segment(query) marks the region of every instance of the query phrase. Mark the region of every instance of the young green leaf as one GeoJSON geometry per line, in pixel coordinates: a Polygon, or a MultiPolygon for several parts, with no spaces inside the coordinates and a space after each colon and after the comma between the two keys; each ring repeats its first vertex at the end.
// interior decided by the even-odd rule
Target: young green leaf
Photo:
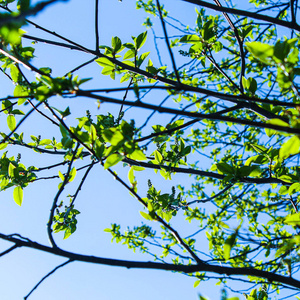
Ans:
{"type": "Polygon", "coordinates": [[[68,182],[72,182],[76,176],[77,172],[76,168],[74,166],[70,172],[68,182]]]}
{"type": "Polygon", "coordinates": [[[123,159],[123,156],[119,154],[116,153],[111,155],[106,159],[104,166],[104,169],[107,169],[115,165],[123,159]]]}
{"type": "Polygon", "coordinates": [[[271,57],[273,56],[274,50],[273,46],[259,42],[248,42],[247,44],[246,42],[246,47],[251,54],[258,59],[264,63],[268,64],[272,64],[271,57]]]}
{"type": "Polygon", "coordinates": [[[227,260],[231,257],[230,256],[231,250],[236,241],[237,232],[234,233],[227,238],[224,245],[224,259],[227,260]]]}
{"type": "Polygon", "coordinates": [[[286,224],[294,226],[299,226],[300,224],[300,213],[294,213],[296,214],[291,214],[287,216],[286,215],[285,222],[286,224]]]}
{"type": "Polygon", "coordinates": [[[143,46],[146,41],[147,36],[147,32],[145,32],[141,33],[134,41],[135,41],[135,46],[138,51],[142,46],[143,46]]]}
{"type": "Polygon", "coordinates": [[[16,127],[16,120],[14,116],[15,115],[8,115],[7,118],[7,124],[10,130],[13,131],[16,127]]]}
{"type": "Polygon", "coordinates": [[[221,174],[234,174],[234,168],[228,164],[226,163],[217,163],[216,166],[218,170],[221,174]]]}
{"type": "Polygon", "coordinates": [[[133,184],[135,180],[134,171],[133,167],[131,167],[128,173],[128,178],[130,183],[133,184]]]}
{"type": "MultiPolygon", "coordinates": [[[[271,119],[266,122],[268,124],[269,124],[285,127],[289,127],[289,124],[285,122],[280,119],[274,118],[275,119],[271,119]]],[[[283,135],[288,135],[282,132],[277,131],[277,130],[266,128],[265,130],[266,134],[270,137],[275,134],[279,134],[279,133],[283,135]]]]}
{"type": "Polygon", "coordinates": [[[294,155],[300,153],[300,140],[298,136],[294,136],[292,137],[282,145],[279,151],[279,155],[280,159],[284,160],[285,159],[292,155],[294,155]]]}
{"type": "Polygon", "coordinates": [[[17,186],[17,188],[16,186],[13,192],[13,196],[14,200],[16,203],[17,204],[20,206],[22,205],[23,197],[23,190],[21,186],[17,186]]]}
{"type": "Polygon", "coordinates": [[[14,172],[14,170],[17,168],[11,163],[9,163],[8,172],[9,177],[13,179],[15,177],[14,172]]]}
{"type": "Polygon", "coordinates": [[[96,60],[96,61],[99,65],[103,67],[107,67],[114,68],[115,66],[113,62],[111,62],[108,58],[104,57],[101,57],[96,60]]]}

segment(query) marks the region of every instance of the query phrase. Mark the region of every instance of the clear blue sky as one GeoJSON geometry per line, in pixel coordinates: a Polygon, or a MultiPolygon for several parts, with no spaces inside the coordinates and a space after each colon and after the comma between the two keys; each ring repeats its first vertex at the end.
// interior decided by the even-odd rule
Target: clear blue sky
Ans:
{"type": "MultiPolygon", "coordinates": [[[[194,280],[184,275],[161,271],[141,270],[134,270],[75,262],[59,270],[49,278],[30,296],[30,300],[61,300],[69,299],[76,300],[85,299],[94,300],[139,299],[147,300],[198,299],[197,294],[207,295],[214,299],[219,299],[219,288],[211,284],[201,284],[197,288],[193,288],[194,280]]],[[[55,237],[62,248],[79,253],[115,258],[138,260],[149,260],[149,256],[131,252],[124,246],[110,242],[112,236],[103,232],[104,228],[110,227],[110,223],[121,223],[123,227],[137,225],[144,221],[138,211],[143,209],[122,187],[117,185],[113,178],[99,167],[94,170],[85,185],[76,204],[81,213],[77,232],[67,240],[63,241],[60,235],[55,237]]],[[[1,193],[0,210],[0,228],[3,233],[19,233],[41,243],[48,244],[46,226],[53,197],[56,193],[59,180],[47,181],[42,180],[24,189],[25,196],[22,207],[17,207],[12,198],[12,189],[1,193]]],[[[18,249],[0,259],[0,300],[21,300],[41,278],[64,260],[58,257],[28,249],[18,249]]],[[[90,48],[94,48],[94,1],[72,0],[66,3],[55,4],[32,20],[45,27],[90,48]]],[[[101,0],[100,5],[99,17],[100,44],[109,44],[112,36],[119,36],[123,42],[129,42],[132,35],[136,36],[146,29],[141,26],[145,16],[141,11],[135,11],[135,0],[123,0],[122,3],[116,0],[101,0]]],[[[91,57],[80,53],[63,50],[38,43],[33,64],[38,67],[51,66],[54,76],[60,76],[91,57]]],[[[77,73],[82,77],[94,77],[93,83],[89,83],[84,87],[102,88],[118,84],[100,75],[102,69],[95,63],[77,73]]],[[[29,139],[29,134],[42,134],[42,138],[50,138],[56,133],[49,130],[49,124],[36,115],[34,122],[26,121],[21,130],[25,132],[25,138],[29,139]]],[[[194,7],[179,1],[165,1],[167,10],[193,25],[195,17],[194,7]]],[[[53,100],[50,105],[65,107],[69,105],[74,116],[82,116],[87,108],[96,113],[96,105],[90,100],[81,99],[62,103],[58,98],[56,104],[53,100]]],[[[22,151],[22,161],[26,166],[35,164],[42,166],[57,162],[56,158],[33,154],[29,151],[9,149],[10,155],[22,151]]],[[[12,93],[13,85],[0,73],[1,88],[0,93],[1,97],[12,93]]],[[[53,39],[52,37],[28,26],[28,34],[53,39]]],[[[184,180],[189,181],[188,177],[176,176],[172,186],[184,180]]],[[[119,109],[104,104],[100,112],[119,109]]],[[[7,249],[11,244],[0,241],[0,251],[7,249]]],[[[143,176],[139,183],[144,188],[147,184],[147,176],[143,176]]],[[[187,234],[191,233],[178,222],[179,231],[187,234]]],[[[145,47],[153,51],[151,44],[151,32],[145,47]]],[[[6,118],[0,117],[1,127],[6,125],[6,118]]],[[[161,181],[158,175],[153,181],[160,185],[161,181]]],[[[118,170],[123,177],[127,178],[126,171],[118,170]]],[[[57,175],[57,170],[53,170],[50,174],[57,175]]],[[[65,194],[72,192],[71,185],[65,194]]],[[[154,23],[159,23],[159,19],[154,19],[154,23]]],[[[146,116],[141,116],[140,123],[146,116]]],[[[162,185],[161,188],[171,188],[162,185]]]]}

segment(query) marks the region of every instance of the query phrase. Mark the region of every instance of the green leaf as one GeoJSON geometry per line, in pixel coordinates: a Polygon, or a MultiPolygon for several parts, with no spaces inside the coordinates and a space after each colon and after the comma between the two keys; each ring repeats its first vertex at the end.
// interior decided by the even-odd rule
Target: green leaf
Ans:
{"type": "Polygon", "coordinates": [[[125,60],[121,62],[125,63],[123,64],[129,65],[127,66],[135,67],[135,63],[133,61],[127,60],[125,60]]]}
{"type": "Polygon", "coordinates": [[[6,143],[0,143],[0,150],[2,150],[6,148],[8,144],[6,143]]]}
{"type": "Polygon", "coordinates": [[[252,146],[256,152],[259,153],[267,153],[268,149],[265,147],[261,145],[255,144],[251,144],[251,148],[252,146]]]}
{"type": "Polygon", "coordinates": [[[146,41],[147,36],[147,32],[144,32],[140,34],[134,41],[135,41],[135,45],[137,50],[141,48],[143,46],[146,41]]]}
{"type": "Polygon", "coordinates": [[[298,136],[294,136],[292,137],[282,145],[279,151],[279,155],[280,159],[284,160],[285,159],[292,155],[294,155],[300,153],[300,140],[298,136]]]}
{"type": "Polygon", "coordinates": [[[68,130],[61,124],[59,125],[60,131],[63,137],[70,137],[70,134],[68,130]]]}
{"type": "Polygon", "coordinates": [[[243,75],[242,80],[242,84],[244,88],[244,89],[248,90],[249,86],[250,86],[248,81],[243,75]]]}
{"type": "Polygon", "coordinates": [[[7,118],[7,123],[8,127],[12,132],[16,127],[16,120],[14,116],[15,115],[8,115],[7,118]]]}
{"type": "Polygon", "coordinates": [[[300,191],[300,183],[296,182],[297,183],[293,183],[288,189],[287,193],[290,195],[291,195],[300,191]]]}
{"type": "Polygon", "coordinates": [[[286,41],[279,41],[275,44],[274,49],[274,56],[281,61],[285,61],[284,60],[287,56],[291,49],[289,43],[286,41]]]}
{"type": "Polygon", "coordinates": [[[144,152],[138,149],[136,149],[132,154],[128,155],[129,158],[134,160],[143,161],[147,159],[146,155],[143,153],[144,152]]]}
{"type": "MultiPolygon", "coordinates": [[[[17,85],[14,90],[14,96],[17,97],[28,96],[29,94],[28,95],[28,91],[24,86],[18,85],[17,85]]],[[[22,99],[22,100],[26,101],[26,98],[22,99]]]]}
{"type": "MultiPolygon", "coordinates": [[[[287,186],[284,185],[283,184],[279,190],[279,194],[282,195],[286,195],[288,193],[289,189],[287,186]]],[[[292,187],[294,185],[293,183],[292,187]]]]}
{"type": "Polygon", "coordinates": [[[157,161],[160,165],[162,163],[163,159],[163,157],[159,151],[155,150],[154,154],[156,162],[157,161]]]}
{"type": "Polygon", "coordinates": [[[98,159],[102,158],[102,157],[104,153],[105,148],[104,144],[99,141],[100,140],[96,140],[95,151],[96,154],[98,159]]]}
{"type": "MultiPolygon", "coordinates": [[[[270,120],[269,120],[265,123],[269,124],[285,127],[289,127],[289,124],[285,122],[280,119],[275,118],[270,120]]],[[[273,129],[266,128],[265,130],[266,134],[270,137],[275,134],[277,134],[288,135],[286,134],[273,129]]]]}
{"type": "Polygon", "coordinates": [[[248,79],[248,82],[250,82],[248,89],[250,93],[255,94],[255,93],[257,89],[257,83],[255,79],[251,77],[248,79]]]}
{"type": "Polygon", "coordinates": [[[108,67],[112,69],[115,67],[115,64],[108,59],[109,58],[103,57],[101,57],[96,60],[96,61],[100,66],[104,67],[108,67]]]}
{"type": "Polygon", "coordinates": [[[24,112],[20,111],[22,110],[15,109],[11,111],[11,114],[16,115],[24,115],[24,112]]]}
{"type": "Polygon", "coordinates": [[[192,34],[194,35],[187,35],[183,36],[180,40],[180,42],[185,43],[190,43],[194,44],[196,43],[200,43],[201,39],[198,35],[192,34]]]}
{"type": "Polygon", "coordinates": [[[16,186],[13,192],[13,196],[14,200],[16,203],[17,204],[20,206],[22,205],[23,197],[23,188],[22,190],[21,186],[17,186],[17,188],[16,186]]]}
{"type": "Polygon", "coordinates": [[[90,132],[91,136],[91,140],[94,142],[97,138],[97,132],[95,126],[92,124],[90,128],[91,134],[90,132]]]}
{"type": "Polygon", "coordinates": [[[76,176],[77,172],[76,168],[74,167],[73,167],[69,174],[69,177],[68,182],[72,182],[76,176]]]}
{"type": "Polygon", "coordinates": [[[64,235],[64,239],[66,239],[70,237],[72,233],[71,228],[66,228],[64,235]]]}
{"type": "Polygon", "coordinates": [[[68,106],[64,111],[62,111],[54,107],[52,107],[53,109],[60,113],[61,117],[64,118],[69,115],[71,114],[70,109],[68,106]]]}
{"type": "MultiPolygon", "coordinates": [[[[104,75],[109,76],[107,75],[112,76],[110,75],[114,74],[114,69],[113,69],[110,67],[105,67],[102,71],[101,73],[104,75]]],[[[113,77],[112,79],[114,79],[113,77]]]]}
{"type": "Polygon", "coordinates": [[[9,163],[8,172],[9,177],[13,179],[15,177],[14,170],[16,169],[16,165],[15,167],[12,163],[9,163]]]}
{"type": "Polygon", "coordinates": [[[234,244],[235,244],[237,234],[237,230],[236,232],[229,236],[226,240],[224,246],[224,259],[227,260],[231,257],[230,256],[231,250],[234,244]]]}
{"type": "Polygon", "coordinates": [[[17,5],[17,9],[20,11],[24,11],[29,9],[30,5],[30,0],[18,0],[17,5]]]}
{"type": "Polygon", "coordinates": [[[18,68],[17,66],[16,68],[16,66],[12,64],[11,66],[10,64],[10,69],[11,77],[15,83],[19,83],[22,79],[22,76],[18,68]]]}
{"type": "Polygon", "coordinates": [[[285,217],[285,223],[289,225],[295,226],[299,226],[300,224],[300,213],[295,213],[297,214],[292,214],[285,217]]]}
{"type": "Polygon", "coordinates": [[[210,39],[215,37],[214,25],[212,20],[207,20],[209,21],[205,22],[202,28],[201,32],[202,36],[205,41],[209,41],[210,39]]]}
{"type": "Polygon", "coordinates": [[[273,46],[259,42],[247,42],[246,45],[247,50],[255,57],[261,61],[267,64],[270,64],[271,62],[270,58],[273,56],[274,51],[273,46]]]}
{"type": "Polygon", "coordinates": [[[65,178],[61,171],[59,169],[58,173],[59,177],[63,182],[65,178]]]}
{"type": "Polygon", "coordinates": [[[113,37],[112,40],[112,48],[113,48],[115,53],[117,53],[122,47],[122,43],[119,37],[115,36],[117,37],[113,37]]]}
{"type": "Polygon", "coordinates": [[[287,183],[293,183],[293,180],[291,176],[287,175],[282,175],[277,178],[287,183]]]}
{"type": "Polygon", "coordinates": [[[133,49],[131,49],[127,51],[124,56],[124,60],[125,60],[135,57],[136,53],[137,52],[133,49]]]}
{"type": "Polygon", "coordinates": [[[133,167],[131,167],[128,173],[128,178],[130,183],[133,184],[134,184],[135,178],[134,174],[134,170],[133,167]]]}
{"type": "Polygon", "coordinates": [[[52,140],[48,139],[44,139],[40,141],[39,144],[39,145],[43,146],[41,145],[48,145],[52,143],[52,140]]]}
{"type": "Polygon", "coordinates": [[[135,170],[133,171],[142,171],[146,169],[143,167],[137,166],[133,166],[131,167],[135,170]]]}
{"type": "Polygon", "coordinates": [[[104,166],[104,169],[107,169],[115,165],[123,159],[123,156],[119,154],[116,153],[111,155],[106,159],[104,166]]]}
{"type": "Polygon", "coordinates": [[[142,211],[140,211],[141,216],[147,220],[153,220],[153,218],[148,214],[142,211]]]}
{"type": "Polygon", "coordinates": [[[234,174],[234,168],[228,164],[226,163],[217,163],[216,166],[218,170],[221,174],[234,174]]]}

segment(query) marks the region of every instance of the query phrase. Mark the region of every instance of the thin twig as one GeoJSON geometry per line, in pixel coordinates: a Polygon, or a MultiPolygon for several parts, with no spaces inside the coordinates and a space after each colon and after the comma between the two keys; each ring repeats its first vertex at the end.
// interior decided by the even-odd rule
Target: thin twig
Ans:
{"type": "MultiPolygon", "coordinates": [[[[229,25],[233,31],[239,46],[240,52],[241,62],[242,66],[241,64],[240,84],[240,90],[243,94],[244,87],[243,89],[242,78],[244,77],[245,73],[246,66],[245,59],[245,55],[243,47],[243,42],[240,37],[237,29],[226,12],[223,12],[223,14],[229,25]]],[[[219,0],[214,0],[215,3],[220,7],[222,7],[221,2],[220,4],[219,0]]]]}
{"type": "Polygon", "coordinates": [[[52,247],[57,248],[59,248],[58,247],[55,242],[52,234],[53,230],[52,231],[52,226],[55,210],[57,207],[57,203],[60,195],[64,189],[65,185],[67,184],[69,179],[69,175],[71,171],[72,165],[75,159],[76,153],[78,149],[79,145],[79,143],[78,143],[73,152],[73,154],[66,173],[64,177],[64,181],[63,181],[61,186],[60,186],[59,190],[53,200],[52,207],[51,207],[49,219],[47,225],[47,231],[50,243],[51,243],[52,247]]]}
{"type": "Polygon", "coordinates": [[[173,67],[174,72],[176,76],[176,78],[179,84],[180,84],[180,77],[176,65],[173,53],[171,49],[167,32],[165,24],[163,18],[159,1],[160,0],[156,0],[158,10],[160,19],[161,21],[162,26],[165,38],[165,39],[170,56],[173,67]]]}
{"type": "Polygon", "coordinates": [[[85,181],[89,173],[95,164],[96,162],[93,161],[89,166],[84,175],[82,178],[82,179],[73,197],[71,198],[73,198],[70,204],[70,208],[73,204],[74,206],[74,203],[83,185],[83,184],[85,181]]]}
{"type": "Polygon", "coordinates": [[[6,250],[1,253],[0,252],[0,257],[1,257],[9,253],[19,247],[16,243],[15,245],[14,245],[8,249],[6,250]]]}
{"type": "Polygon", "coordinates": [[[75,68],[65,74],[64,76],[67,76],[67,74],[72,73],[76,71],[77,71],[83,67],[84,67],[93,62],[94,62],[97,57],[95,57],[81,64],[75,68]]]}
{"type": "Polygon", "coordinates": [[[69,260],[61,264],[56,267],[42,278],[32,289],[24,298],[24,300],[27,300],[31,294],[35,291],[42,282],[54,273],[59,269],[63,267],[72,262],[74,261],[71,259],[69,259],[69,260]]]}
{"type": "Polygon", "coordinates": [[[99,46],[99,26],[98,28],[99,24],[99,0],[95,0],[95,49],[96,53],[100,53],[99,46]]]}
{"type": "Polygon", "coordinates": [[[232,187],[233,187],[233,184],[231,184],[229,185],[221,191],[213,196],[206,199],[196,200],[189,202],[186,204],[184,205],[187,206],[188,206],[195,203],[204,203],[209,202],[214,199],[222,195],[232,187]]]}
{"type": "Polygon", "coordinates": [[[53,120],[48,116],[42,112],[42,111],[37,108],[37,105],[34,105],[31,100],[27,99],[27,100],[29,103],[33,108],[33,109],[45,118],[47,119],[53,124],[59,127],[59,124],[53,120]]]}
{"type": "MultiPolygon", "coordinates": [[[[126,100],[128,93],[128,92],[133,81],[133,79],[132,77],[129,83],[127,89],[126,87],[125,93],[123,97],[123,102],[126,100]]],[[[122,117],[121,117],[123,109],[123,103],[122,103],[120,107],[120,108],[117,120],[118,120],[118,124],[119,123],[122,117]]]]}

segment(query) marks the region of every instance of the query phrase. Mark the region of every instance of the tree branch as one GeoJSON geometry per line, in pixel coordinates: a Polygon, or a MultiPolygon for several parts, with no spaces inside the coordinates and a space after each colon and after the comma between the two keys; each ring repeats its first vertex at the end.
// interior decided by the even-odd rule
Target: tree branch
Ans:
{"type": "Polygon", "coordinates": [[[59,198],[60,195],[64,189],[65,185],[67,184],[69,179],[69,175],[71,171],[72,165],[75,159],[76,153],[79,146],[79,144],[78,143],[75,149],[74,149],[72,158],[70,162],[66,173],[64,176],[64,180],[59,190],[54,198],[53,203],[51,208],[50,213],[49,219],[47,225],[47,231],[50,242],[52,246],[53,247],[57,248],[57,246],[52,235],[53,229],[52,231],[52,226],[55,210],[57,207],[57,202],[59,198]]]}
{"type": "MultiPolygon", "coordinates": [[[[240,89],[243,93],[244,87],[243,89],[242,79],[245,74],[246,63],[245,62],[245,55],[243,47],[243,43],[239,35],[239,33],[237,29],[226,12],[223,12],[223,14],[227,21],[229,25],[233,31],[239,46],[240,52],[241,62],[242,66],[241,64],[240,84],[240,89]]],[[[221,2],[220,4],[219,0],[214,0],[215,3],[220,7],[222,7],[221,2]]]]}
{"type": "MultiPolygon", "coordinates": [[[[164,170],[176,173],[182,173],[192,175],[196,175],[222,180],[225,178],[225,175],[207,171],[197,170],[189,168],[172,167],[163,165],[158,165],[140,161],[135,161],[128,158],[123,158],[123,162],[127,163],[130,165],[134,165],[152,169],[158,169],[156,170],[164,169],[164,170]]],[[[285,185],[290,185],[290,183],[288,183],[276,178],[259,178],[241,177],[243,178],[238,178],[237,177],[236,182],[250,183],[259,184],[271,184],[275,183],[285,185]]]]}
{"type": "Polygon", "coordinates": [[[97,264],[115,266],[140,269],[151,269],[182,272],[188,274],[198,272],[210,272],[222,275],[235,275],[254,276],[258,278],[266,279],[270,282],[275,282],[282,283],[295,288],[300,288],[300,281],[293,278],[276,274],[272,272],[265,271],[249,267],[245,268],[228,267],[219,265],[205,264],[180,265],[154,262],[133,261],[105,258],[94,256],[84,255],[66,251],[59,248],[54,248],[47,246],[28,240],[24,240],[13,236],[0,233],[0,238],[7,241],[14,243],[20,247],[26,247],[34,249],[53,254],[58,256],[65,257],[73,261],[87,262],[97,264]]]}
{"type": "Polygon", "coordinates": [[[50,272],[41,279],[32,289],[24,298],[24,300],[27,300],[29,297],[38,287],[43,281],[54,273],[60,268],[61,268],[70,263],[74,261],[70,259],[69,260],[61,264],[56,267],[50,272]]]}
{"type": "Polygon", "coordinates": [[[217,5],[212,4],[205,1],[197,0],[181,0],[183,1],[198,5],[215,10],[215,11],[224,12],[231,14],[249,17],[251,18],[260,20],[279,25],[287,28],[294,29],[298,31],[300,31],[300,26],[291,22],[279,19],[265,15],[259,14],[255,12],[252,12],[244,10],[226,7],[220,7],[217,5]]]}
{"type": "Polygon", "coordinates": [[[99,0],[95,0],[95,51],[98,53],[100,53],[99,46],[99,30],[98,26],[99,22],[99,0]]]}
{"type": "Polygon", "coordinates": [[[173,67],[173,70],[176,76],[178,83],[181,83],[179,74],[176,65],[173,53],[171,49],[170,42],[169,44],[169,39],[166,28],[164,20],[162,14],[160,5],[159,0],[156,0],[157,8],[158,10],[161,23],[164,34],[165,40],[169,53],[173,67]]]}
{"type": "Polygon", "coordinates": [[[194,112],[187,112],[182,110],[163,107],[159,107],[159,106],[146,103],[139,101],[123,101],[118,99],[110,98],[98,95],[94,95],[81,90],[75,90],[76,95],[81,96],[87,97],[109,103],[122,104],[133,107],[138,107],[142,108],[156,111],[162,113],[166,113],[189,117],[191,118],[212,120],[217,121],[231,122],[236,124],[245,125],[249,125],[254,127],[266,129],[266,128],[289,133],[300,134],[300,129],[282,126],[275,125],[267,123],[257,122],[245,119],[239,119],[220,115],[217,113],[205,114],[194,112]]]}

